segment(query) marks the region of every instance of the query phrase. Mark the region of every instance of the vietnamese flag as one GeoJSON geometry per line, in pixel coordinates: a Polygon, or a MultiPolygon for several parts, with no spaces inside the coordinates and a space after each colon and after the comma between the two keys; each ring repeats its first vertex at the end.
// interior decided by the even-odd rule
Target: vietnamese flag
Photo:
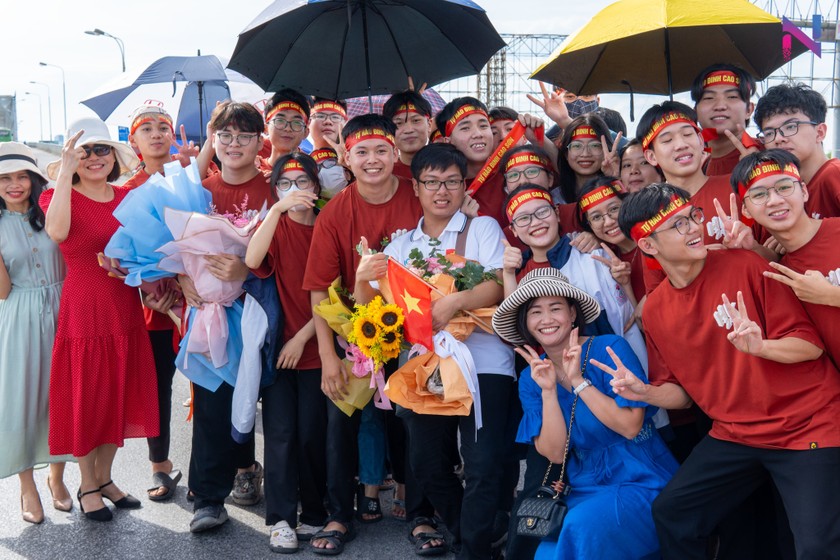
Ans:
{"type": "Polygon", "coordinates": [[[431,288],[425,282],[397,263],[392,259],[388,259],[387,278],[394,301],[403,311],[405,319],[403,328],[405,338],[408,342],[421,344],[431,351],[433,347],[432,337],[431,288]]]}

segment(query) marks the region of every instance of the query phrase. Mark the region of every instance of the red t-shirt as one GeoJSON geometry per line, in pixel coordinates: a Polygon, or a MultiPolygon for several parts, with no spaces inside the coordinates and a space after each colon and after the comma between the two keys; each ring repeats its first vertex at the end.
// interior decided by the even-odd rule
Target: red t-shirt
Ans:
{"type": "MultiPolygon", "coordinates": [[[[840,237],[840,217],[821,220],[819,229],[814,237],[806,245],[795,251],[787,253],[780,258],[782,264],[798,272],[803,273],[809,270],[815,270],[827,276],[830,271],[840,268],[840,251],[836,248],[840,237]]],[[[827,305],[802,302],[824,342],[827,354],[831,357],[837,367],[840,368],[840,308],[827,305]]]]}
{"type": "MultiPolygon", "coordinates": [[[[297,223],[284,214],[279,221],[267,254],[259,268],[253,270],[254,274],[262,279],[274,275],[284,315],[283,343],[287,342],[301,330],[312,318],[312,308],[308,292],[302,288],[305,268],[314,230],[314,226],[297,223]]],[[[320,369],[321,365],[317,345],[317,339],[313,335],[306,344],[296,369],[320,369]]]]}
{"type": "Polygon", "coordinates": [[[382,238],[389,238],[398,229],[414,230],[422,214],[422,208],[408,180],[400,178],[397,190],[390,200],[381,204],[372,204],[365,201],[358,192],[357,184],[353,182],[333,197],[320,213],[316,223],[302,288],[309,291],[326,290],[337,277],[341,276],[343,286],[352,290],[355,285],[355,275],[360,259],[356,246],[365,235],[371,249],[380,251],[382,238]]]}
{"type": "Polygon", "coordinates": [[[646,268],[643,261],[645,257],[642,255],[640,250],[637,247],[626,253],[619,254],[619,258],[624,262],[630,263],[631,267],[631,284],[633,292],[638,303],[646,294],[644,278],[644,269],[646,268]]]}
{"type": "Polygon", "coordinates": [[[711,157],[707,163],[705,174],[708,176],[723,175],[727,175],[731,174],[734,168],[740,160],[740,152],[735,147],[728,153],[719,157],[711,157]]]}
{"type": "Polygon", "coordinates": [[[678,290],[666,281],[650,294],[642,315],[647,341],[650,379],[653,386],[668,382],[680,385],[714,422],[710,435],[718,439],[761,448],[805,449],[840,446],[840,373],[825,354],[815,360],[793,364],[784,364],[751,356],[736,349],[727,339],[727,329],[718,326],[713,316],[725,292],[734,302],[739,289],[743,294],[749,317],[758,323],[766,339],[799,338],[822,347],[822,341],[800,302],[786,285],[762,276],[762,272],[771,269],[763,259],[751,251],[734,249],[723,251],[709,251],[703,270],[689,286],[678,290]]]}
{"type": "Polygon", "coordinates": [[[148,173],[145,169],[145,167],[140,167],[133,176],[126,181],[122,186],[128,190],[132,190],[140,186],[146,182],[150,177],[148,173]]]}
{"type": "Polygon", "coordinates": [[[567,203],[565,204],[557,204],[556,209],[560,226],[560,235],[562,236],[569,233],[582,232],[583,230],[579,217],[578,208],[578,203],[567,203]]]}
{"type": "MultiPolygon", "coordinates": [[[[504,178],[501,173],[497,172],[488,178],[477,192],[473,198],[479,203],[479,215],[484,216],[488,216],[494,218],[502,229],[509,225],[505,210],[505,200],[507,195],[504,190],[504,178]]],[[[471,185],[473,178],[466,179],[467,186],[471,185]]]]}
{"type": "MultiPolygon", "coordinates": [[[[730,195],[733,191],[729,181],[730,175],[709,176],[706,182],[690,199],[693,206],[703,209],[707,222],[717,215],[713,201],[716,197],[724,209],[729,209],[730,195]]],[[[660,284],[665,277],[664,272],[660,269],[651,269],[644,265],[644,283],[648,294],[660,284]]],[[[709,236],[705,222],[700,226],[703,232],[703,240],[706,245],[720,244],[722,240],[709,236]]]]}
{"type": "Polygon", "coordinates": [[[406,179],[410,181],[414,178],[413,177],[410,165],[405,164],[399,159],[397,159],[394,165],[393,169],[392,174],[398,177],[406,179]]]}
{"type": "Polygon", "coordinates": [[[840,217],[840,160],[833,158],[823,164],[807,184],[809,199],[804,205],[809,215],[821,218],[840,217]]]}
{"type": "Polygon", "coordinates": [[[549,261],[537,262],[532,258],[526,262],[525,266],[521,269],[517,275],[517,282],[521,281],[523,277],[533,270],[548,268],[551,266],[549,261]]]}
{"type": "Polygon", "coordinates": [[[259,173],[244,183],[236,185],[225,183],[221,173],[209,177],[202,182],[203,186],[211,192],[213,205],[218,213],[236,213],[237,209],[241,210],[247,195],[247,209],[260,210],[265,202],[268,208],[274,203],[271,187],[266,177],[259,173]]]}

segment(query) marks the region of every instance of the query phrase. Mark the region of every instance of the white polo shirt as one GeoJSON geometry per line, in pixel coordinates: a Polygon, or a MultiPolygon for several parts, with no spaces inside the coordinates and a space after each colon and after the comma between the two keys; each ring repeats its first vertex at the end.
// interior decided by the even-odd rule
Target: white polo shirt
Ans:
{"type": "MultiPolygon", "coordinates": [[[[393,240],[385,247],[384,253],[404,264],[408,264],[410,251],[416,248],[420,250],[424,257],[428,257],[434,248],[442,255],[449,249],[455,249],[458,235],[464,228],[467,217],[458,210],[453,216],[437,240],[440,244],[431,245],[432,238],[423,233],[423,217],[416,228],[393,240]]],[[[496,220],[490,217],[481,216],[473,219],[468,232],[463,257],[476,261],[488,271],[502,269],[504,248],[502,241],[506,237],[496,220]]],[[[488,333],[477,326],[465,342],[471,353],[479,374],[497,374],[515,377],[513,350],[496,335],[488,333]]]]}

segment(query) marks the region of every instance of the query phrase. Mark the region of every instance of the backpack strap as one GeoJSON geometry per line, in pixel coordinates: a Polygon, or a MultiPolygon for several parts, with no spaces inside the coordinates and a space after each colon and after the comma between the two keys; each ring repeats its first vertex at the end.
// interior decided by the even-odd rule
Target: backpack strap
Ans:
{"type": "Polygon", "coordinates": [[[472,219],[471,217],[466,217],[465,223],[463,227],[457,236],[455,248],[455,254],[461,256],[465,256],[465,250],[467,239],[468,231],[469,231],[472,219]]]}

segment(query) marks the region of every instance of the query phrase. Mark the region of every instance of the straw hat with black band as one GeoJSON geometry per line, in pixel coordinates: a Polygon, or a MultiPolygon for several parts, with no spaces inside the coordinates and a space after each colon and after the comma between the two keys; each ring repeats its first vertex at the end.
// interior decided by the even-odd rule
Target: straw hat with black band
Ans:
{"type": "MultiPolygon", "coordinates": [[[[140,160],[129,146],[123,143],[111,140],[110,134],[107,126],[101,119],[94,117],[78,119],[70,125],[66,134],[66,138],[70,138],[81,130],[85,130],[76,143],[76,147],[99,144],[111,147],[120,168],[120,175],[133,170],[139,165],[140,160]]],[[[62,160],[56,160],[47,165],[47,175],[51,179],[56,181],[62,160]]]]}
{"type": "Polygon", "coordinates": [[[521,281],[516,289],[499,305],[492,318],[492,325],[494,330],[501,338],[514,345],[519,346],[526,344],[526,340],[521,335],[518,328],[518,312],[521,306],[533,299],[543,297],[563,297],[575,300],[580,306],[583,316],[584,323],[590,323],[598,317],[601,311],[600,305],[593,297],[571,284],[568,279],[560,270],[553,268],[541,268],[529,272],[521,281]]]}
{"type": "Polygon", "coordinates": [[[33,150],[24,144],[15,142],[0,143],[0,175],[17,172],[24,170],[29,171],[37,175],[47,182],[48,180],[44,173],[38,167],[36,158],[33,150]]]}

